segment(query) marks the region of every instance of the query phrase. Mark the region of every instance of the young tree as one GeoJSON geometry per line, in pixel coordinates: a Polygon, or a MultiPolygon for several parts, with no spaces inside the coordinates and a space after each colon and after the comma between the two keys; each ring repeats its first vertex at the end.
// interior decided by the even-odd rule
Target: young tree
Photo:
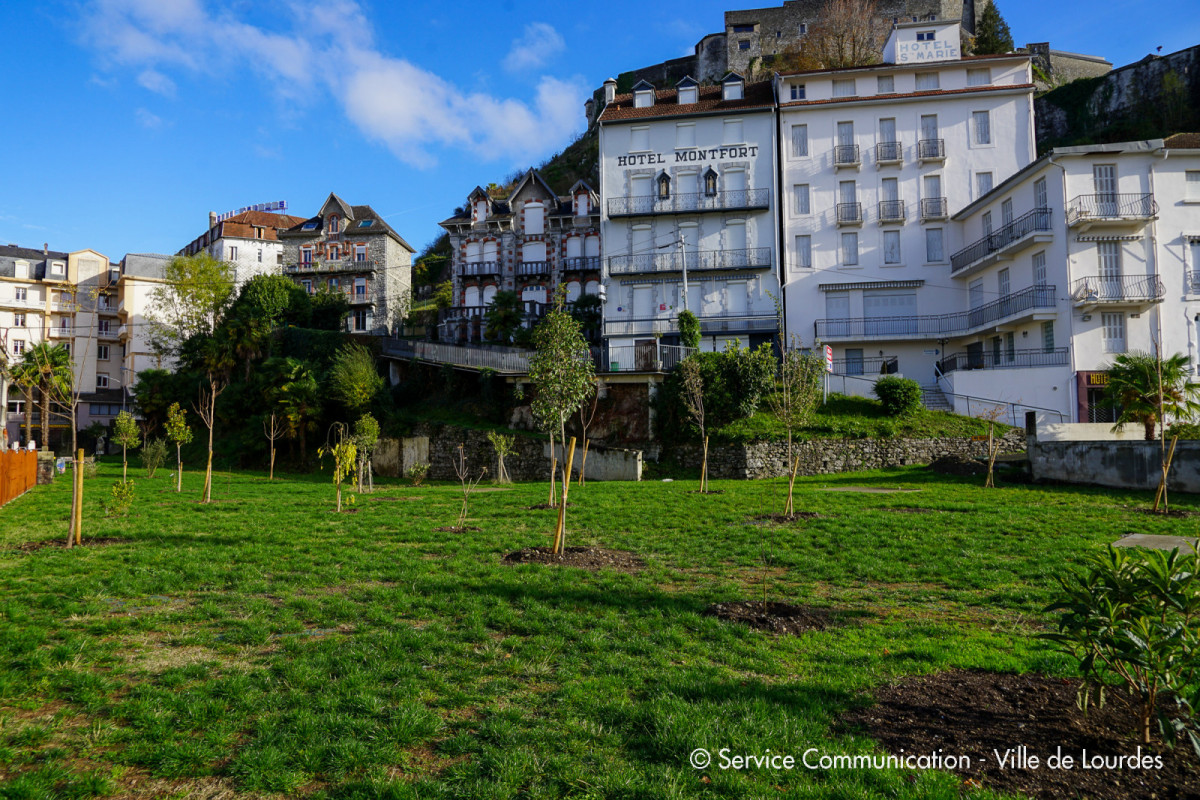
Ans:
{"type": "Polygon", "coordinates": [[[471,481],[466,461],[464,445],[460,443],[458,447],[458,458],[453,463],[456,474],[460,481],[463,494],[463,500],[455,531],[461,533],[465,531],[465,524],[467,513],[469,496],[488,471],[484,466],[478,477],[471,481]]]}
{"type": "Polygon", "coordinates": [[[175,444],[177,452],[177,493],[181,492],[182,484],[182,468],[181,447],[193,441],[193,432],[186,420],[186,410],[182,409],[178,402],[173,402],[167,411],[166,432],[169,439],[175,444]]]}
{"type": "Polygon", "coordinates": [[[268,438],[270,450],[269,475],[269,481],[273,481],[273,474],[276,452],[276,442],[283,436],[284,430],[277,411],[272,410],[268,418],[263,420],[263,427],[264,435],[268,438]]]}
{"type": "Polygon", "coordinates": [[[1014,51],[1014,43],[1009,26],[1000,13],[994,1],[984,0],[985,5],[977,26],[973,49],[975,55],[998,54],[1005,54],[1014,51]]]}
{"type": "Polygon", "coordinates": [[[151,304],[149,316],[154,338],[165,351],[177,353],[183,342],[195,336],[211,336],[233,299],[234,285],[234,268],[204,252],[191,256],[176,256],[166,266],[164,271],[165,283],[151,293],[151,304]]]}
{"type": "Polygon", "coordinates": [[[874,0],[827,0],[819,12],[816,20],[798,44],[785,49],[773,65],[773,69],[783,72],[822,69],[836,69],[876,64],[881,60],[883,47],[890,25],[879,13],[874,0]]]}
{"type": "Polygon", "coordinates": [[[349,344],[339,349],[329,373],[329,383],[332,395],[353,415],[365,413],[375,396],[384,387],[384,379],[379,375],[373,355],[366,347],[356,344],[349,344]]]}
{"type": "Polygon", "coordinates": [[[139,447],[141,439],[139,428],[135,419],[129,412],[123,410],[119,413],[114,422],[113,441],[122,447],[123,472],[122,481],[127,480],[127,449],[139,447]]]}
{"type": "Polygon", "coordinates": [[[377,421],[369,414],[365,414],[355,423],[354,436],[358,459],[357,476],[358,492],[364,493],[364,475],[366,479],[366,491],[373,491],[373,482],[372,459],[380,437],[380,427],[377,421]]]}
{"type": "Polygon", "coordinates": [[[822,394],[822,378],[825,368],[824,360],[815,354],[821,350],[818,342],[809,353],[802,350],[800,338],[793,335],[790,348],[786,346],[781,332],[780,337],[781,356],[778,368],[775,392],[768,396],[768,401],[775,416],[786,428],[788,443],[788,463],[790,470],[788,493],[784,514],[788,516],[794,515],[794,486],[799,464],[799,456],[794,454],[794,433],[809,422],[822,394]]]}
{"type": "Polygon", "coordinates": [[[216,400],[229,384],[229,371],[233,365],[232,355],[223,342],[213,339],[205,344],[203,361],[205,369],[205,377],[200,385],[198,402],[194,407],[208,429],[208,443],[205,475],[201,502],[206,504],[211,502],[214,429],[216,421],[216,400]]]}
{"type": "MultiPolygon", "coordinates": [[[[529,376],[536,389],[536,395],[531,405],[534,414],[548,426],[554,425],[558,428],[561,442],[566,443],[565,422],[595,389],[595,375],[588,345],[581,332],[579,323],[562,309],[563,297],[561,292],[556,306],[535,329],[533,334],[534,352],[529,361],[529,376]]],[[[555,553],[561,553],[565,524],[565,512],[573,446],[564,465],[562,501],[555,536],[555,553]]]]}
{"type": "Polygon", "coordinates": [[[333,481],[335,482],[337,501],[336,509],[339,514],[342,510],[342,486],[345,481],[354,480],[357,461],[358,457],[354,437],[350,435],[345,423],[336,422],[330,429],[329,435],[324,446],[318,449],[318,456],[323,459],[327,455],[332,456],[334,463],[333,481]]]}
{"type": "Polygon", "coordinates": [[[682,391],[681,398],[686,412],[693,423],[698,427],[703,444],[700,492],[707,492],[707,461],[708,439],[705,422],[704,395],[704,385],[700,362],[697,358],[689,357],[681,362],[678,368],[682,379],[682,391]]]}
{"type": "Polygon", "coordinates": [[[497,458],[496,484],[508,484],[512,481],[507,472],[504,459],[515,453],[515,436],[502,434],[496,431],[488,431],[487,436],[489,441],[495,450],[497,458]]]}

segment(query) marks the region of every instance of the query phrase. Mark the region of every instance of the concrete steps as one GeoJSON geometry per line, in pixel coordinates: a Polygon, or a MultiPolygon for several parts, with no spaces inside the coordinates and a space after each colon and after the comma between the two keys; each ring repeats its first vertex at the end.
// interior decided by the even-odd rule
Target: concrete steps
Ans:
{"type": "Polygon", "coordinates": [[[931,385],[927,386],[922,386],[922,401],[925,407],[930,410],[947,411],[954,411],[952,406],[940,388],[936,385],[931,385]]]}

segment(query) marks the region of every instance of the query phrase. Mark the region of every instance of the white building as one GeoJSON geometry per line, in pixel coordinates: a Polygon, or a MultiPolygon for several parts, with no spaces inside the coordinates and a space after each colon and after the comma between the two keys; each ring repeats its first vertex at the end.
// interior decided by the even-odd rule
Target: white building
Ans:
{"type": "Polygon", "coordinates": [[[240,287],[256,275],[282,273],[283,257],[283,244],[279,237],[279,233],[303,222],[304,218],[271,212],[250,210],[220,220],[215,212],[209,212],[209,228],[180,251],[178,255],[190,256],[204,251],[217,260],[227,263],[233,270],[236,287],[240,287]]]}
{"type": "Polygon", "coordinates": [[[1057,410],[1076,423],[1112,421],[1113,410],[1098,406],[1107,381],[1104,370],[1119,353],[1136,350],[1161,353],[1189,355],[1196,370],[1200,332],[1200,135],[1186,134],[1163,140],[1058,148],[1007,179],[955,215],[965,246],[951,257],[951,281],[968,286],[968,315],[984,315],[992,322],[968,338],[956,340],[941,363],[941,386],[945,392],[1057,410]]]}
{"type": "Polygon", "coordinates": [[[121,352],[122,386],[131,391],[138,373],[147,369],[174,369],[174,360],[152,346],[151,311],[154,291],[166,285],[166,268],[173,257],[160,254],[126,254],[119,265],[118,292],[119,335],[121,352]]]}
{"type": "MultiPolygon", "coordinates": [[[[896,25],[884,49],[884,63],[867,67],[785,74],[776,78],[782,194],[783,276],[787,331],[808,346],[816,339],[833,347],[837,372],[852,374],[901,373],[929,386],[935,382],[935,364],[948,352],[959,351],[1002,320],[966,314],[968,286],[952,276],[951,255],[962,241],[950,217],[1035,158],[1032,79],[1028,55],[961,57],[958,23],[925,22],[896,25]]],[[[1001,297],[993,290],[976,298],[989,302],[1001,297]]]]}
{"type": "Polygon", "coordinates": [[[678,313],[686,308],[700,317],[703,349],[721,349],[729,341],[752,346],[771,339],[779,328],[773,295],[779,295],[776,261],[776,148],[774,144],[774,100],[770,81],[746,84],[740,76],[730,73],[719,86],[701,86],[687,77],[673,90],[658,91],[643,81],[628,95],[615,96],[615,81],[605,82],[606,106],[599,118],[600,184],[605,289],[604,335],[611,348],[660,344],[678,344],[678,313]]]}

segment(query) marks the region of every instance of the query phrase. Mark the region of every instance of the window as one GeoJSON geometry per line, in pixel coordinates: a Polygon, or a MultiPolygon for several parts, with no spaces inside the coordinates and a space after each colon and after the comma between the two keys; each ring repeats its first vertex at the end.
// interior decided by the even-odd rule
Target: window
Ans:
{"type": "Polygon", "coordinates": [[[630,130],[631,139],[630,146],[631,151],[649,151],[649,127],[637,127],[630,130]]]}
{"type": "Polygon", "coordinates": [[[523,225],[525,234],[530,235],[540,235],[544,234],[545,226],[545,208],[543,204],[535,201],[526,203],[523,209],[524,213],[523,225]]]}
{"type": "Polygon", "coordinates": [[[1003,200],[1001,207],[1003,225],[1007,227],[1009,225],[1014,221],[1013,206],[1011,198],[1003,200]]]}
{"type": "Polygon", "coordinates": [[[1048,200],[1047,184],[1045,178],[1041,178],[1034,182],[1035,204],[1035,208],[1040,209],[1044,209],[1049,207],[1048,200]]]}
{"type": "Polygon", "coordinates": [[[976,111],[972,113],[972,124],[974,135],[973,141],[975,145],[991,145],[990,124],[990,115],[988,111],[976,111]]]}
{"type": "Polygon", "coordinates": [[[306,294],[313,295],[313,285],[311,280],[306,279],[301,282],[306,294]]]}
{"type": "Polygon", "coordinates": [[[364,228],[371,227],[375,220],[369,219],[367,220],[363,220],[358,223],[358,228],[364,228]]]}
{"type": "Polygon", "coordinates": [[[22,355],[25,350],[25,340],[19,339],[13,339],[12,350],[13,355],[22,355]]]}
{"type": "Polygon", "coordinates": [[[916,35],[919,42],[934,41],[935,39],[935,31],[918,31],[916,35]]]}
{"type": "Polygon", "coordinates": [[[882,75],[877,77],[877,93],[882,94],[895,93],[894,82],[894,76],[888,75],[882,75]]]}
{"type": "Polygon", "coordinates": [[[925,73],[916,73],[916,91],[926,91],[937,90],[939,87],[939,74],[936,72],[929,72],[925,73]]]}
{"type": "Polygon", "coordinates": [[[921,135],[922,140],[937,140],[939,137],[939,132],[938,119],[936,114],[921,115],[920,121],[921,135]]]}
{"type": "Polygon", "coordinates": [[[335,292],[339,290],[339,284],[338,279],[334,278],[327,279],[327,287],[331,292],[335,292]]]}
{"type": "Polygon", "coordinates": [[[303,248],[300,253],[301,257],[301,264],[307,265],[311,265],[312,261],[313,252],[311,248],[303,248]]]}
{"type": "Polygon", "coordinates": [[[236,261],[238,257],[238,251],[236,246],[230,246],[228,259],[231,261],[236,261]]]}
{"type": "Polygon", "coordinates": [[[311,221],[303,224],[302,229],[304,231],[311,231],[316,229],[319,223],[311,221]]]}
{"type": "Polygon", "coordinates": [[[983,231],[985,236],[990,235],[993,231],[993,221],[992,214],[989,210],[982,215],[982,223],[983,231]]]}
{"type": "Polygon", "coordinates": [[[796,158],[806,157],[809,155],[808,148],[807,124],[791,125],[791,157],[796,158]]]}
{"type": "Polygon", "coordinates": [[[977,69],[967,69],[967,86],[982,86],[991,84],[990,70],[986,68],[981,68],[977,69]]]}
{"type": "Polygon", "coordinates": [[[96,385],[98,389],[105,389],[109,387],[109,380],[108,375],[104,374],[97,374],[96,385]]]}
{"type": "Polygon", "coordinates": [[[1054,329],[1053,322],[1048,321],[1041,324],[1041,328],[1043,347],[1043,351],[1047,353],[1052,352],[1055,348],[1054,329]]]}
{"type": "Polygon", "coordinates": [[[677,97],[677,102],[679,105],[694,104],[698,102],[698,87],[693,84],[688,86],[682,86],[678,88],[677,97]]]}
{"type": "Polygon", "coordinates": [[[888,230],[883,232],[884,264],[896,265],[901,263],[900,240],[900,231],[888,230]]]}
{"type": "MultiPolygon", "coordinates": [[[[896,122],[895,118],[881,118],[879,121],[879,143],[897,143],[896,122]]],[[[899,153],[896,153],[897,157],[899,157],[899,153]]]]}
{"type": "Polygon", "coordinates": [[[329,217],[328,228],[328,234],[339,234],[341,229],[340,226],[340,218],[336,215],[332,215],[329,217]]]}
{"type": "Polygon", "coordinates": [[[366,278],[356,278],[354,282],[354,295],[357,300],[364,300],[366,297],[367,283],[366,278]]]}
{"type": "Polygon", "coordinates": [[[1185,172],[1185,180],[1186,184],[1185,191],[1185,199],[1189,201],[1195,201],[1200,202],[1200,171],[1196,170],[1189,170],[1185,172]]]}
{"type": "Polygon", "coordinates": [[[1125,320],[1124,313],[1102,313],[1101,318],[1103,330],[1104,353],[1122,353],[1126,351],[1125,340],[1125,320]]]}
{"type": "Polygon", "coordinates": [[[111,324],[110,320],[103,319],[98,321],[98,333],[102,335],[106,335],[110,333],[111,324]]]}
{"type": "Polygon", "coordinates": [[[51,269],[51,274],[57,276],[61,276],[65,274],[65,264],[62,262],[52,262],[51,269]]]}
{"type": "Polygon", "coordinates": [[[97,350],[97,360],[107,361],[110,357],[110,345],[98,345],[97,350]]]}
{"type": "Polygon", "coordinates": [[[1001,298],[1005,297],[1011,293],[1010,271],[1007,267],[998,271],[998,296],[1001,298]]]}
{"type": "Polygon", "coordinates": [[[835,79],[833,82],[833,97],[848,97],[855,96],[856,92],[856,81],[853,79],[835,79]]]}
{"type": "Polygon", "coordinates": [[[808,31],[807,30],[807,23],[800,23],[798,27],[798,35],[806,35],[808,31]]]}
{"type": "Polygon", "coordinates": [[[329,246],[329,260],[334,261],[340,260],[341,253],[339,247],[335,245],[329,246]]]}
{"type": "Polygon", "coordinates": [[[696,127],[694,123],[681,123],[677,124],[676,147],[678,149],[694,148],[696,145],[696,127]]]}
{"type": "Polygon", "coordinates": [[[362,262],[367,260],[367,249],[366,245],[355,245],[355,261],[362,262]]]}
{"type": "Polygon", "coordinates": [[[798,215],[806,215],[810,214],[810,187],[806,184],[802,184],[793,186],[793,214],[798,215]]]}
{"type": "Polygon", "coordinates": [[[367,310],[363,308],[353,310],[353,330],[358,331],[365,331],[367,328],[367,310]]]}
{"type": "Polygon", "coordinates": [[[26,315],[23,313],[16,313],[13,317],[14,327],[19,328],[23,328],[26,324],[26,315]]]}
{"type": "Polygon", "coordinates": [[[20,301],[27,301],[27,288],[15,288],[15,300],[20,301]]]}
{"type": "Polygon", "coordinates": [[[858,265],[859,261],[858,236],[857,232],[845,232],[841,234],[841,252],[842,264],[845,266],[854,266],[858,265]]]}
{"type": "Polygon", "coordinates": [[[1034,283],[1038,286],[1043,286],[1047,285],[1046,255],[1045,250],[1034,254],[1032,258],[1034,283]]]}
{"type": "Polygon", "coordinates": [[[1005,333],[1005,347],[1006,363],[1012,363],[1016,361],[1015,352],[1015,337],[1014,333],[1010,331],[1005,333]]]}
{"type": "Polygon", "coordinates": [[[969,308],[973,310],[980,307],[984,304],[984,283],[982,277],[970,282],[968,289],[969,291],[969,308]]]}
{"type": "Polygon", "coordinates": [[[796,266],[800,268],[812,268],[811,235],[799,235],[795,237],[796,243],[796,266]]]}
{"type": "Polygon", "coordinates": [[[803,84],[793,84],[790,88],[790,100],[804,100],[806,97],[806,86],[803,84]]]}
{"type": "Polygon", "coordinates": [[[944,261],[944,248],[943,229],[937,228],[931,228],[925,230],[926,238],[926,246],[927,252],[926,261],[929,263],[939,263],[944,261]]]}
{"type": "Polygon", "coordinates": [[[745,141],[743,133],[743,124],[741,119],[734,120],[724,120],[724,135],[723,144],[733,144],[742,143],[745,141]]]}
{"type": "Polygon", "coordinates": [[[733,26],[733,33],[752,33],[755,29],[755,23],[749,24],[738,24],[733,26]]]}
{"type": "Polygon", "coordinates": [[[750,42],[747,40],[740,40],[738,43],[738,49],[741,51],[746,51],[750,49],[750,42]]]}
{"type": "Polygon", "coordinates": [[[980,172],[976,174],[976,183],[977,197],[981,197],[991,191],[993,187],[993,173],[989,172],[980,172]]]}
{"type": "Polygon", "coordinates": [[[257,260],[260,264],[261,263],[263,262],[263,251],[260,247],[257,251],[257,260]]]}

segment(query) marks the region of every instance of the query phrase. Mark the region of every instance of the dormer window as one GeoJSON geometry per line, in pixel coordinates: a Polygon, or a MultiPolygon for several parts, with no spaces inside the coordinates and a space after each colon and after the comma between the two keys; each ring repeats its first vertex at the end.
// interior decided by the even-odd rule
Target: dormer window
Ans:
{"type": "Polygon", "coordinates": [[[741,100],[744,96],[744,79],[739,75],[735,73],[731,73],[725,77],[722,83],[722,99],[726,101],[741,100]]]}
{"type": "Polygon", "coordinates": [[[487,216],[487,204],[486,200],[480,199],[475,202],[473,208],[473,222],[482,222],[486,220],[487,216]]]}
{"type": "Polygon", "coordinates": [[[330,215],[328,223],[328,234],[336,234],[340,233],[340,218],[336,215],[330,215]]]}
{"type": "Polygon", "coordinates": [[[634,108],[643,108],[653,106],[655,101],[655,88],[647,81],[643,80],[633,87],[634,103],[634,108]]]}
{"type": "Polygon", "coordinates": [[[715,197],[717,193],[718,181],[717,173],[711,167],[704,173],[704,192],[707,197],[715,197]]]}
{"type": "Polygon", "coordinates": [[[589,196],[585,193],[576,194],[576,216],[587,216],[590,212],[589,196]]]}
{"type": "Polygon", "coordinates": [[[670,198],[671,190],[671,178],[665,173],[661,173],[657,180],[657,194],[659,199],[665,200],[670,198]]]}
{"type": "Polygon", "coordinates": [[[677,85],[677,90],[678,94],[677,101],[679,105],[693,104],[698,102],[698,94],[699,90],[697,82],[689,76],[681,80],[677,85]]]}

